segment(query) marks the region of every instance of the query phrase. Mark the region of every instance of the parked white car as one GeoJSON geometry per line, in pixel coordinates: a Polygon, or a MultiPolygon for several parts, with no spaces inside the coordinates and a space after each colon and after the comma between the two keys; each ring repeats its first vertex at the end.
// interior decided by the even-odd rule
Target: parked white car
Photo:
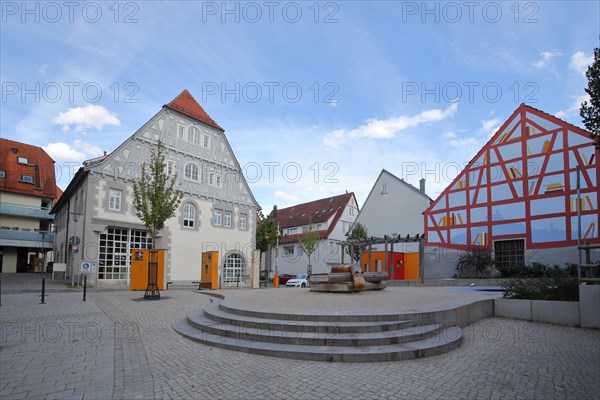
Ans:
{"type": "Polygon", "coordinates": [[[299,274],[293,279],[291,279],[286,282],[286,286],[295,287],[303,287],[303,288],[308,286],[308,278],[307,274],[299,274]]]}

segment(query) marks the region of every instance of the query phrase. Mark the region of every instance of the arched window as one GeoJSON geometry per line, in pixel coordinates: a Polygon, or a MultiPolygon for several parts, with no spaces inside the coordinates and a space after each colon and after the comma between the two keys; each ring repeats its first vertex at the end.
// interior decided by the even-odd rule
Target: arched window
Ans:
{"type": "Polygon", "coordinates": [[[192,228],[195,226],[196,210],[195,206],[194,205],[190,203],[186,203],[183,207],[183,226],[192,228]]]}
{"type": "Polygon", "coordinates": [[[198,127],[194,126],[190,126],[188,129],[188,142],[194,143],[196,144],[200,144],[200,131],[198,127]]]}
{"type": "Polygon", "coordinates": [[[239,282],[243,282],[243,277],[245,273],[245,265],[244,260],[242,256],[238,254],[231,254],[226,257],[223,268],[224,274],[224,283],[237,283],[239,278],[239,282]]]}
{"type": "Polygon", "coordinates": [[[199,168],[196,164],[192,163],[189,163],[185,165],[184,172],[184,177],[187,179],[191,180],[198,181],[199,173],[199,168]]]}

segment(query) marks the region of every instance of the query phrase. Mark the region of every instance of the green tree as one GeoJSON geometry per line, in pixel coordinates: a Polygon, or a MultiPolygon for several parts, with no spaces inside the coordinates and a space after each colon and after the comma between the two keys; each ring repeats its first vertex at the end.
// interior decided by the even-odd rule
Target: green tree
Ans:
{"type": "Polygon", "coordinates": [[[309,277],[312,273],[311,256],[317,248],[320,239],[320,235],[315,229],[312,223],[310,223],[307,231],[300,237],[299,244],[300,249],[308,256],[307,274],[309,277]]]}
{"type": "MultiPolygon", "coordinates": [[[[368,232],[366,227],[360,223],[356,223],[350,234],[348,238],[349,241],[355,241],[368,239],[368,232]]],[[[361,253],[368,250],[369,247],[368,244],[356,244],[352,246],[346,247],[347,254],[349,254],[353,261],[357,262],[360,261],[361,253]]]]}
{"type": "Polygon", "coordinates": [[[262,255],[267,252],[276,245],[278,233],[278,230],[271,218],[265,218],[261,211],[259,214],[259,221],[257,226],[256,235],[256,247],[260,252],[260,256],[259,265],[262,265],[262,255]]]}
{"type": "Polygon", "coordinates": [[[580,113],[583,122],[586,128],[591,132],[591,136],[594,141],[596,148],[600,150],[600,48],[594,48],[594,61],[588,68],[586,72],[586,76],[588,80],[588,87],[584,90],[590,97],[590,101],[585,101],[581,104],[580,113]]]}
{"type": "Polygon", "coordinates": [[[156,148],[151,150],[150,163],[148,172],[146,163],[142,163],[141,175],[139,180],[133,184],[134,198],[134,205],[137,217],[143,222],[150,236],[152,237],[154,246],[156,236],[164,227],[166,220],[175,216],[175,213],[181,202],[183,195],[182,191],[174,190],[177,175],[169,176],[165,173],[165,168],[164,145],[162,141],[158,141],[156,148]]]}
{"type": "MultiPolygon", "coordinates": [[[[151,150],[150,162],[148,172],[146,163],[143,163],[139,180],[133,184],[134,198],[134,205],[137,217],[143,222],[152,240],[152,249],[154,249],[157,235],[164,227],[166,220],[174,216],[183,196],[182,192],[174,189],[176,175],[169,177],[165,172],[164,144],[160,140],[156,147],[151,150]]],[[[157,284],[158,280],[157,252],[151,249],[148,273],[148,285],[143,298],[150,299],[160,299],[160,294],[157,284]]]]}

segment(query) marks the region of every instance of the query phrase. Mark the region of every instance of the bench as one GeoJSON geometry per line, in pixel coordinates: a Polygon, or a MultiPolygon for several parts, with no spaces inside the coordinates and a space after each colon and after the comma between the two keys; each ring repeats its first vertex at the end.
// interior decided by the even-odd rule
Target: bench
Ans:
{"type": "Polygon", "coordinates": [[[266,288],[268,284],[269,281],[267,280],[260,280],[259,283],[259,288],[264,286],[266,288]]]}
{"type": "Polygon", "coordinates": [[[212,285],[212,282],[210,281],[192,281],[193,284],[198,284],[198,290],[202,290],[203,287],[209,289],[211,289],[212,285]]]}

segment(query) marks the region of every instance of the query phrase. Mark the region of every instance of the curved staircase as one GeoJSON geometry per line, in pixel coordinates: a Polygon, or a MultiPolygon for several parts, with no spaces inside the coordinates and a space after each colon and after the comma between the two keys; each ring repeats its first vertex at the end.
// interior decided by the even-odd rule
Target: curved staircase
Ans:
{"type": "Polygon", "coordinates": [[[186,321],[172,324],[173,328],[184,337],[211,346],[250,353],[276,357],[318,361],[343,362],[373,362],[420,358],[445,353],[460,346],[463,336],[460,322],[454,319],[456,308],[439,312],[394,314],[285,314],[243,309],[222,303],[222,299],[213,297],[212,303],[203,310],[189,313],[186,321]]]}

